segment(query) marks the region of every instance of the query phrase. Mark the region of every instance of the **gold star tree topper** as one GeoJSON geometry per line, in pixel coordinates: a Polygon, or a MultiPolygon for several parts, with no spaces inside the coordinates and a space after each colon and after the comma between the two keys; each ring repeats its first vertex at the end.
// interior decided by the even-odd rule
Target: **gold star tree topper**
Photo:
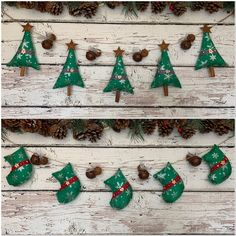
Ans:
{"type": "Polygon", "coordinates": [[[66,44],[68,48],[68,51],[70,49],[75,50],[77,44],[72,41],[74,40],[71,40],[70,43],[66,43],[66,44]]]}
{"type": "Polygon", "coordinates": [[[161,50],[161,51],[168,50],[168,48],[169,44],[165,43],[164,39],[160,45],[159,43],[159,46],[161,50]]]}
{"type": "Polygon", "coordinates": [[[122,50],[119,46],[117,50],[114,50],[115,54],[116,57],[121,56],[122,56],[125,51],[123,50],[122,50]]]}
{"type": "Polygon", "coordinates": [[[203,27],[201,27],[201,28],[204,33],[211,33],[211,28],[213,27],[210,27],[206,24],[205,23],[203,27]]]}
{"type": "Polygon", "coordinates": [[[22,25],[23,29],[22,31],[25,32],[30,32],[33,26],[28,23],[26,25],[22,25]]]}

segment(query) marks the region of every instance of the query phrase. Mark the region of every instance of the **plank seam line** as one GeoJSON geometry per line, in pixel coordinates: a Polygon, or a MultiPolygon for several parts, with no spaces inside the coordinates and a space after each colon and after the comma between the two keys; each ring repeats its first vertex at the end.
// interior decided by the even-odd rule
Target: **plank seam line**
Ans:
{"type": "Polygon", "coordinates": [[[108,105],[102,106],[101,105],[95,106],[80,106],[76,105],[72,106],[64,106],[66,105],[58,106],[59,105],[51,106],[39,106],[41,105],[35,106],[30,105],[28,106],[8,106],[2,105],[2,108],[70,108],[68,109],[73,108],[128,108],[141,109],[160,108],[187,108],[192,109],[196,108],[213,109],[235,108],[235,106],[226,106],[222,107],[216,106],[217,107],[211,106],[208,107],[204,106],[131,106],[127,105],[119,106],[112,106],[108,105]]]}

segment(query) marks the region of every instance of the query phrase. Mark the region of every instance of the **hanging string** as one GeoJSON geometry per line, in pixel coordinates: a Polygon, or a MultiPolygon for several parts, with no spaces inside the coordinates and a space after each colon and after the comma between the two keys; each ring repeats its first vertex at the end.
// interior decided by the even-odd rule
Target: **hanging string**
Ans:
{"type": "MultiPolygon", "coordinates": [[[[234,11],[232,11],[232,12],[220,20],[213,24],[208,25],[212,28],[213,28],[218,25],[225,21],[227,19],[234,14],[234,11]]],[[[13,21],[22,26],[18,21],[11,16],[2,8],[2,14],[5,15],[13,21]]],[[[36,30],[34,30],[34,33],[40,36],[45,38],[47,37],[47,33],[44,35],[36,30]]],[[[63,39],[59,40],[56,40],[55,42],[56,44],[65,45],[65,43],[60,43],[63,41],[65,42],[65,40],[63,39]]],[[[106,52],[102,51],[103,55],[107,55],[111,56],[115,53],[111,52],[106,52]]],[[[159,50],[159,47],[154,47],[156,48],[148,49],[148,51],[154,51],[159,50]]],[[[125,55],[131,55],[134,53],[132,52],[125,52],[125,55]]],[[[79,50],[85,51],[85,53],[89,49],[79,48],[79,50]]],[[[178,42],[172,44],[170,45],[175,45],[179,44],[179,42],[182,38],[178,40],[178,42]]],[[[199,31],[195,36],[197,36],[201,34],[203,32],[199,31]]]]}
{"type": "MultiPolygon", "coordinates": [[[[47,157],[50,161],[52,161],[62,164],[63,166],[67,164],[67,163],[60,161],[56,159],[47,157]]],[[[17,144],[11,140],[7,137],[3,138],[10,143],[17,147],[21,147],[19,146],[21,145],[17,144]]],[[[234,135],[230,136],[224,140],[217,144],[219,146],[226,142],[234,137],[234,135]]],[[[211,151],[211,147],[209,148],[207,148],[202,151],[196,153],[196,155],[200,155],[201,154],[209,151],[210,149],[211,151]]],[[[171,162],[171,164],[175,164],[181,162],[186,161],[186,157],[183,157],[185,158],[175,161],[176,162],[171,162]]],[[[29,149],[24,147],[24,149],[28,152],[32,154],[34,154],[34,152],[29,149]]],[[[82,167],[81,166],[73,163],[71,162],[70,162],[72,165],[78,168],[82,167]]]]}

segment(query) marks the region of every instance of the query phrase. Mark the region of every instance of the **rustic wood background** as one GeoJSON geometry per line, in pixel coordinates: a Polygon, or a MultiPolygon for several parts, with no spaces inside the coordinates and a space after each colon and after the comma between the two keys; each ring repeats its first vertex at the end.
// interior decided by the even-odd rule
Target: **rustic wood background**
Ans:
{"type": "Polygon", "coordinates": [[[223,25],[215,26],[212,30],[212,38],[218,50],[229,64],[229,68],[216,68],[216,78],[209,78],[207,68],[195,72],[194,67],[200,47],[202,35],[198,34],[191,49],[186,52],[180,49],[179,42],[189,33],[199,34],[201,25],[205,23],[214,24],[228,14],[222,11],[211,15],[204,11],[198,12],[189,12],[180,17],[175,17],[167,10],[161,14],[155,15],[150,13],[150,9],[136,18],[126,18],[121,12],[121,8],[112,11],[106,7],[100,8],[98,14],[93,19],[76,18],[68,15],[67,11],[58,17],[29,10],[6,7],[5,11],[17,20],[13,21],[6,16],[3,17],[2,34],[2,112],[3,118],[18,117],[51,118],[52,114],[59,118],[87,117],[92,115],[98,118],[111,118],[163,117],[234,117],[234,16],[228,18],[223,25]],[[69,100],[66,95],[66,88],[53,90],[52,88],[59,74],[67,55],[66,46],[56,43],[52,51],[45,50],[40,46],[43,38],[33,33],[34,40],[38,58],[41,65],[41,71],[29,70],[29,74],[24,78],[19,78],[19,68],[9,68],[4,65],[13,57],[23,36],[22,29],[16,22],[22,23],[26,21],[31,22],[40,33],[54,32],[61,43],[65,43],[72,39],[78,44],[77,58],[81,67],[81,73],[85,81],[86,89],[74,87],[73,96],[69,100]],[[129,53],[144,48],[151,49],[158,48],[158,44],[164,39],[170,43],[169,52],[171,60],[182,84],[182,89],[170,87],[169,96],[164,98],[162,88],[150,90],[150,85],[156,71],[156,66],[161,50],[152,50],[149,56],[140,63],[133,62],[131,54],[124,56],[124,61],[127,66],[127,72],[132,84],[135,88],[135,95],[126,94],[122,93],[121,100],[118,104],[114,102],[114,93],[105,93],[101,92],[110,78],[115,59],[113,52],[119,45],[129,53]],[[85,58],[85,51],[91,46],[102,49],[103,55],[92,63],[85,58]]]}
{"type": "MultiPolygon", "coordinates": [[[[157,132],[151,136],[146,136],[144,142],[132,142],[128,136],[128,131],[124,131],[118,134],[111,130],[106,130],[104,135],[100,141],[94,144],[85,141],[81,142],[74,140],[70,133],[65,140],[58,140],[50,138],[46,138],[36,134],[19,134],[9,133],[8,137],[16,144],[26,146],[31,150],[66,163],[70,162],[79,166],[74,168],[82,183],[83,191],[76,200],[66,205],[61,205],[57,202],[55,194],[59,188],[59,184],[50,174],[62,168],[62,164],[52,161],[47,166],[35,167],[34,176],[28,183],[16,188],[8,185],[5,178],[10,170],[9,164],[2,161],[2,235],[76,235],[80,234],[91,235],[111,235],[164,234],[178,235],[182,234],[187,235],[197,234],[202,235],[234,235],[234,174],[225,182],[216,186],[211,184],[207,179],[209,168],[205,163],[196,168],[192,167],[185,161],[173,164],[185,183],[186,189],[182,196],[176,203],[170,204],[165,203],[161,197],[161,185],[151,177],[145,181],[139,180],[136,168],[141,163],[145,164],[152,175],[163,167],[167,161],[174,162],[185,157],[188,152],[194,153],[206,150],[214,144],[220,143],[232,134],[221,137],[214,134],[196,135],[188,140],[181,139],[176,131],[166,138],[159,137],[157,132]],[[109,188],[104,185],[103,181],[112,175],[120,167],[134,188],[134,196],[129,206],[121,211],[114,210],[109,205],[111,194],[109,188]],[[86,169],[99,164],[103,169],[103,174],[95,179],[89,180],[85,175],[86,169]]],[[[232,138],[220,146],[234,164],[234,139],[232,138]]],[[[16,150],[16,146],[7,142],[2,145],[2,156],[7,155],[16,150]]]]}

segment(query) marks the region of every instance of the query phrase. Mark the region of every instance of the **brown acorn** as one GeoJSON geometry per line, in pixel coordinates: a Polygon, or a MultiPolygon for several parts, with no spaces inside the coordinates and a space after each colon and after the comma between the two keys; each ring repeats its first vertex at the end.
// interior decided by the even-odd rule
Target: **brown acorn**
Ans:
{"type": "Polygon", "coordinates": [[[95,170],[93,170],[96,176],[101,174],[102,172],[102,168],[98,166],[93,169],[95,170]]]}
{"type": "Polygon", "coordinates": [[[194,42],[195,40],[195,35],[193,34],[188,34],[186,39],[188,40],[186,41],[194,42]]]}
{"type": "Polygon", "coordinates": [[[42,43],[41,43],[43,48],[47,50],[52,48],[53,44],[53,41],[49,39],[45,39],[47,40],[42,41],[42,43]]]}
{"type": "Polygon", "coordinates": [[[96,175],[94,170],[87,170],[86,173],[87,178],[92,179],[93,179],[97,176],[96,175]]]}
{"type": "Polygon", "coordinates": [[[42,156],[40,159],[40,165],[44,165],[48,164],[48,158],[46,156],[42,156]]]}
{"type": "Polygon", "coordinates": [[[137,52],[133,54],[133,60],[137,62],[138,62],[142,61],[142,57],[143,58],[140,52],[137,52]]]}
{"type": "Polygon", "coordinates": [[[140,165],[137,167],[138,171],[138,175],[140,179],[145,180],[149,178],[149,172],[143,167],[145,166],[140,165]]]}
{"type": "Polygon", "coordinates": [[[90,50],[87,52],[86,53],[86,58],[90,61],[92,61],[96,59],[96,53],[90,50]]]}
{"type": "Polygon", "coordinates": [[[38,154],[36,153],[35,153],[31,156],[30,161],[33,165],[40,165],[40,158],[38,154]]]}
{"type": "Polygon", "coordinates": [[[182,44],[180,45],[183,50],[187,50],[191,48],[191,46],[192,46],[190,41],[186,40],[184,40],[180,43],[182,44]]]}
{"type": "Polygon", "coordinates": [[[191,165],[195,167],[200,165],[202,161],[202,157],[201,159],[199,156],[191,154],[190,152],[188,155],[187,153],[186,159],[191,165]]]}
{"type": "Polygon", "coordinates": [[[143,57],[147,57],[149,55],[149,51],[146,49],[142,49],[141,52],[141,56],[143,57]]]}
{"type": "Polygon", "coordinates": [[[56,41],[56,35],[52,33],[50,33],[48,39],[52,41],[56,41]]]}

